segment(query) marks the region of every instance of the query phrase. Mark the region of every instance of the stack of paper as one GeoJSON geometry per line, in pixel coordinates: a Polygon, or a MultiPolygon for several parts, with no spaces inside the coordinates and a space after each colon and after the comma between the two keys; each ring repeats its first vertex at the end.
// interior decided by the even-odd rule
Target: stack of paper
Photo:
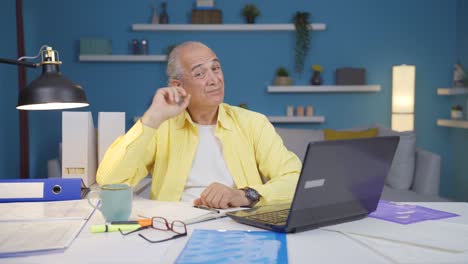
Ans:
{"type": "Polygon", "coordinates": [[[75,200],[71,201],[49,202],[13,203],[0,203],[0,238],[0,257],[16,256],[56,250],[64,250],[69,246],[79,233],[94,210],[87,202],[87,200],[75,200]]]}

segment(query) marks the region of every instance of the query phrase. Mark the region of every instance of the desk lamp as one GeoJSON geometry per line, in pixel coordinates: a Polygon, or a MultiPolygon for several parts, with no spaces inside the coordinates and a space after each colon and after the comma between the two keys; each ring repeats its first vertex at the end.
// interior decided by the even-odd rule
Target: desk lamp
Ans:
{"type": "Polygon", "coordinates": [[[39,54],[34,57],[22,57],[16,60],[0,58],[0,63],[12,64],[35,68],[42,66],[42,74],[28,85],[25,89],[21,90],[18,97],[18,103],[16,108],[20,110],[51,110],[77,108],[89,106],[84,92],[81,86],[74,83],[63,77],[59,70],[59,65],[63,62],[59,61],[59,53],[51,47],[43,45],[40,50],[39,54]],[[41,63],[35,63],[23,61],[25,59],[34,59],[39,57],[41,55],[41,63]]]}
{"type": "MultiPolygon", "coordinates": [[[[58,52],[45,45],[40,48],[38,55],[31,57],[22,57],[16,60],[0,58],[0,63],[4,63],[18,65],[35,68],[42,66],[42,74],[25,88],[20,90],[18,98],[17,110],[47,110],[68,109],[72,108],[85,107],[89,105],[82,87],[70,81],[63,77],[59,70],[60,61],[59,60],[58,52]],[[26,59],[35,59],[41,56],[41,63],[35,63],[24,61],[26,59]]],[[[21,178],[29,178],[29,141],[28,136],[27,111],[20,114],[20,148],[21,178]]]]}

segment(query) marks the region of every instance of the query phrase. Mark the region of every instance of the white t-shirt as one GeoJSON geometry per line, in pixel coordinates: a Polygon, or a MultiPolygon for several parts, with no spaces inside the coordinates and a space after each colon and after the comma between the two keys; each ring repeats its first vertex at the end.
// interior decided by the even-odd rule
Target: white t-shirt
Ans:
{"type": "Polygon", "coordinates": [[[185,187],[181,200],[184,202],[191,202],[195,199],[199,198],[202,192],[212,183],[217,182],[230,187],[234,187],[234,183],[231,175],[228,169],[223,156],[222,145],[219,139],[215,137],[214,133],[215,129],[215,125],[197,125],[199,136],[199,143],[185,187]]]}

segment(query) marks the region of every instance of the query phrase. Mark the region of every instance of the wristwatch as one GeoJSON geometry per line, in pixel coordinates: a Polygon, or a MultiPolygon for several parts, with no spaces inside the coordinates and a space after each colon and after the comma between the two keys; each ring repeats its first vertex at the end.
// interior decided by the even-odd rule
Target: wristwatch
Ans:
{"type": "Polygon", "coordinates": [[[245,194],[245,196],[250,202],[251,203],[247,206],[249,207],[253,207],[260,199],[260,195],[255,189],[247,187],[243,188],[240,189],[243,190],[245,194]]]}

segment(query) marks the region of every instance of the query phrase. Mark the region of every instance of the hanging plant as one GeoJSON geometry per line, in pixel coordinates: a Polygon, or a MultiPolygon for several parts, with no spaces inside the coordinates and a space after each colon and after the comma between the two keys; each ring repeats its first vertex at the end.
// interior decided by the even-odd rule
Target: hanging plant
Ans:
{"type": "Polygon", "coordinates": [[[310,25],[309,19],[310,15],[308,12],[301,12],[297,11],[293,18],[293,22],[295,27],[296,36],[295,47],[295,70],[300,74],[303,72],[304,68],[305,59],[309,51],[310,45],[310,32],[312,29],[310,25]]]}

